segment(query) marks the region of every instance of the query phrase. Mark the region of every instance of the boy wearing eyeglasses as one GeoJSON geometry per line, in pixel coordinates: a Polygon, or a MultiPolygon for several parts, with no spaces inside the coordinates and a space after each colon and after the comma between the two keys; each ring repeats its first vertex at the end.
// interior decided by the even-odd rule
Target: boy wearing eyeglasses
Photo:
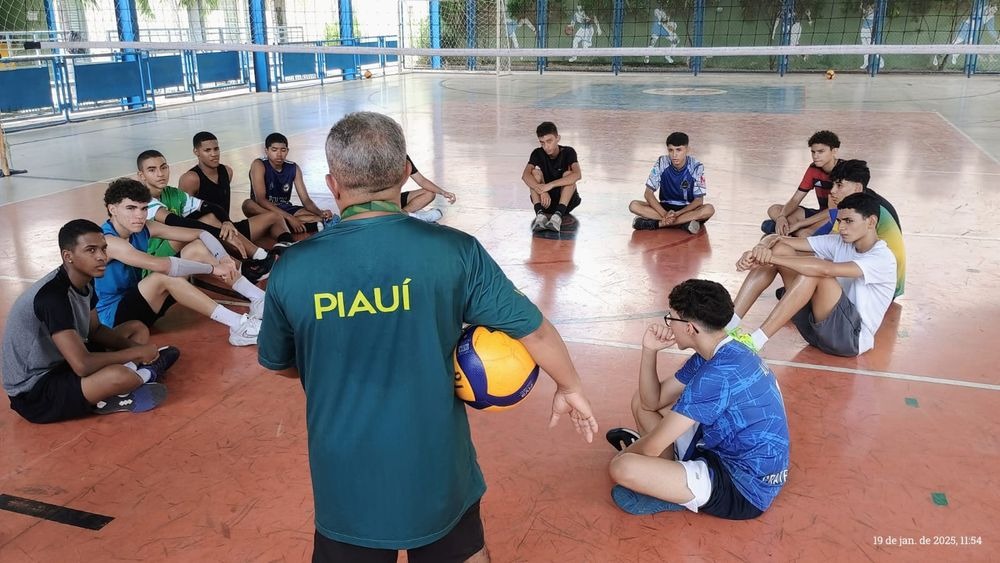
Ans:
{"type": "Polygon", "coordinates": [[[768,509],[787,479],[789,459],[789,437],[783,400],[775,376],[751,349],[729,337],[724,329],[733,312],[733,303],[726,289],[714,281],[691,279],[673,288],[669,296],[669,310],[664,323],[650,325],[643,337],[638,390],[632,398],[631,409],[638,431],[620,428],[609,431],[606,438],[621,451],[610,463],[610,476],[616,484],[611,493],[620,509],[635,515],[687,510],[701,512],[725,519],[740,520],[756,518],[768,509]],[[659,380],[656,353],[671,346],[696,351],[674,376],[659,380]]]}

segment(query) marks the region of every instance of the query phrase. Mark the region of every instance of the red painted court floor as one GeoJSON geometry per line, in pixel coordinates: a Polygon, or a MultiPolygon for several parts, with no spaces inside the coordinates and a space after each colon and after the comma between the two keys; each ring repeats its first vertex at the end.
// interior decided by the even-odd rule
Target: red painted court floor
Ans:
{"type": "MultiPolygon", "coordinates": [[[[56,230],[73,217],[103,221],[103,180],[132,173],[136,153],[151,147],[166,153],[175,178],[192,165],[189,138],[196,130],[211,129],[220,137],[224,161],[235,168],[235,201],[248,192],[246,171],[267,132],[283,130],[313,192],[323,191],[323,142],[327,128],[347,110],[386,111],[404,125],[411,154],[425,176],[459,195],[440,222],[476,235],[514,281],[556,325],[567,342],[601,425],[601,435],[588,445],[566,424],[546,429],[553,385],[547,378],[514,411],[469,414],[488,489],[482,507],[489,549],[497,562],[740,561],[986,561],[1000,559],[1000,375],[995,321],[1000,313],[1000,239],[997,235],[1000,101],[995,78],[843,77],[832,83],[811,77],[675,77],[409,75],[272,95],[250,95],[171,108],[141,115],[13,134],[15,165],[30,173],[0,181],[0,326],[16,296],[58,264],[56,230]],[[630,517],[612,503],[607,466],[614,452],[603,439],[604,429],[632,424],[627,404],[636,387],[640,337],[647,323],[660,322],[670,287],[693,276],[714,279],[735,293],[743,279],[734,262],[757,241],[766,206],[789,198],[810,160],[806,140],[816,129],[833,129],[842,138],[841,158],[865,158],[872,168],[872,184],[900,213],[908,257],[906,293],[890,308],[872,351],[857,358],[833,358],[807,346],[791,325],[779,332],[762,352],[779,379],[789,418],[792,457],[788,483],[769,510],[756,521],[730,522],[688,512],[630,517]],[[674,129],[690,134],[692,154],[705,163],[709,201],[718,211],[701,233],[632,231],[626,203],[640,196],[650,167],[674,129]],[[564,144],[577,148],[583,172],[577,236],[560,240],[533,238],[528,226],[533,214],[519,177],[543,119],[558,123],[564,144]],[[697,84],[738,92],[760,106],[733,110],[720,101],[641,99],[642,91],[697,84]],[[783,91],[778,108],[770,89],[783,91]],[[603,95],[627,102],[605,105],[603,95]]],[[[177,307],[154,328],[153,342],[180,346],[183,355],[168,375],[169,400],[150,413],[114,415],[44,426],[31,425],[6,408],[0,412],[0,492],[115,518],[96,532],[0,510],[0,561],[308,561],[314,532],[302,388],[257,366],[255,348],[229,347],[224,327],[177,307]]],[[[745,320],[755,328],[777,300],[767,291],[745,320]]],[[[660,355],[660,375],[680,366],[687,354],[672,349],[660,355]]]]}

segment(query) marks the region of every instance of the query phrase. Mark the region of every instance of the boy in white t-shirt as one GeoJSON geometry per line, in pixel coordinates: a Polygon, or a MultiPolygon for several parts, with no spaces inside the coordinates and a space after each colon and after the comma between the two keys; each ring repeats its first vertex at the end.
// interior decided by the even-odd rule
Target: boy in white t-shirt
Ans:
{"type": "Polygon", "coordinates": [[[896,259],[884,241],[879,240],[877,230],[880,208],[879,200],[870,194],[857,193],[844,198],[838,206],[839,233],[805,238],[767,236],[756,246],[743,254],[737,264],[737,270],[749,272],[734,302],[735,313],[727,329],[735,332],[741,319],[777,275],[781,275],[787,290],[760,328],[750,335],[754,349],[760,349],[775,332],[791,320],[808,343],[827,353],[842,356],[856,356],[873,348],[875,334],[893,298],[896,281],[896,259]],[[812,256],[800,254],[811,251],[812,256]]]}

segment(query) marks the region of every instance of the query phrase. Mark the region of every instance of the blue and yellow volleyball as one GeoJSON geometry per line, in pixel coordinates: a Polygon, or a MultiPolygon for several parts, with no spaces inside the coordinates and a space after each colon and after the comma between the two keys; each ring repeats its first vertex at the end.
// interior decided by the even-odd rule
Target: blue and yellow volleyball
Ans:
{"type": "Polygon", "coordinates": [[[472,325],[464,330],[454,353],[455,391],[457,397],[475,409],[497,411],[513,407],[529,393],[537,379],[539,368],[523,344],[501,331],[482,326],[472,325]]]}

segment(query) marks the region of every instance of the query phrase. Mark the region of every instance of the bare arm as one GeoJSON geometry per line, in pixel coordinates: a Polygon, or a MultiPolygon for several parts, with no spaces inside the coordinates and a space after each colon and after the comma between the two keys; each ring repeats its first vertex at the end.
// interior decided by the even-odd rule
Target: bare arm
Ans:
{"type": "Polygon", "coordinates": [[[700,207],[704,204],[704,197],[698,197],[681,209],[675,212],[675,215],[680,215],[684,213],[700,207]]]}
{"type": "Polygon", "coordinates": [[[200,180],[196,172],[190,171],[186,171],[179,179],[178,184],[178,188],[190,195],[194,196],[198,194],[200,187],[200,180]]]}
{"type": "MultiPolygon", "coordinates": [[[[53,341],[60,353],[77,375],[81,377],[86,377],[110,365],[122,364],[132,361],[137,362],[150,361],[157,356],[157,348],[152,344],[137,346],[131,346],[118,351],[102,353],[93,353],[88,350],[79,334],[74,330],[64,330],[52,335],[53,341]]],[[[93,326],[96,318],[96,312],[91,311],[91,326],[93,326]]],[[[111,331],[105,328],[107,332],[111,331]]]]}
{"type": "Polygon", "coordinates": [[[566,172],[562,177],[547,183],[542,186],[543,190],[547,192],[554,188],[572,185],[582,179],[582,171],[578,162],[572,164],[569,171],[566,172]]]}
{"type": "Polygon", "coordinates": [[[794,224],[789,224],[789,232],[794,232],[802,229],[818,227],[826,223],[830,220],[830,216],[827,210],[820,210],[819,212],[794,224]]]}
{"type": "Polygon", "coordinates": [[[199,239],[202,231],[201,229],[173,226],[169,226],[159,222],[147,222],[147,227],[152,237],[179,242],[191,242],[199,239]]]}
{"type": "Polygon", "coordinates": [[[315,215],[328,220],[332,215],[331,211],[319,209],[310,197],[304,183],[301,166],[296,166],[296,175],[294,181],[296,191],[304,208],[315,215]]]}
{"type": "Polygon", "coordinates": [[[666,209],[661,204],[656,194],[655,190],[647,188],[646,186],[644,196],[645,200],[661,217],[665,219],[668,213],[666,209]]]}
{"type": "Polygon", "coordinates": [[[540,189],[542,185],[536,182],[532,174],[535,167],[529,162],[525,167],[521,177],[523,182],[533,191],[537,193],[544,191],[540,189]]]}
{"type": "Polygon", "coordinates": [[[828,277],[861,278],[864,274],[860,267],[854,262],[834,262],[811,256],[772,256],[768,262],[777,266],[788,268],[798,273],[813,277],[828,277]]]}
{"type": "Polygon", "coordinates": [[[410,175],[416,184],[422,188],[435,194],[441,195],[448,199],[450,203],[454,203],[455,199],[455,195],[453,193],[443,189],[432,181],[424,176],[420,172],[416,172],[410,175]]]}
{"type": "Polygon", "coordinates": [[[663,418],[650,432],[626,448],[622,453],[633,453],[653,457],[658,457],[682,435],[694,425],[695,421],[672,410],[666,413],[663,418]]]}

